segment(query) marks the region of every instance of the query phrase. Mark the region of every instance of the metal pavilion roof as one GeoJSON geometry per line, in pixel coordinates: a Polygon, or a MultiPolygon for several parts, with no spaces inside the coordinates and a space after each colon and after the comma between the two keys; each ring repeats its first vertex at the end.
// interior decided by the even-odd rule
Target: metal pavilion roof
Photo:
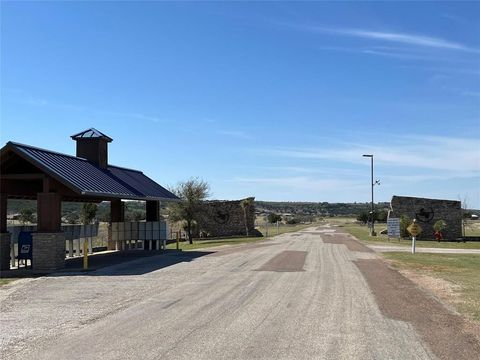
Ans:
{"type": "Polygon", "coordinates": [[[50,176],[81,195],[105,198],[117,198],[137,200],[179,200],[175,195],[139,171],[110,165],[103,169],[82,158],[51,151],[9,141],[2,151],[10,150],[39,168],[50,176]]]}

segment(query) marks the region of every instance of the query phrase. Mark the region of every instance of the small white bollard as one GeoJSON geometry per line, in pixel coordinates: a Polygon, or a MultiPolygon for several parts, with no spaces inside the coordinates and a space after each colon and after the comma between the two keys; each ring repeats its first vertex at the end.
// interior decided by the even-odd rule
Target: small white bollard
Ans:
{"type": "Polygon", "coordinates": [[[69,254],[68,255],[69,257],[73,257],[74,255],[73,253],[74,249],[74,245],[73,238],[72,240],[68,240],[68,250],[69,254]]]}
{"type": "Polygon", "coordinates": [[[14,267],[16,266],[15,253],[15,245],[12,241],[11,243],[11,267],[15,268],[14,267]]]}
{"type": "Polygon", "coordinates": [[[167,244],[166,239],[163,239],[162,243],[163,241],[163,251],[166,251],[166,246],[167,244]]]}

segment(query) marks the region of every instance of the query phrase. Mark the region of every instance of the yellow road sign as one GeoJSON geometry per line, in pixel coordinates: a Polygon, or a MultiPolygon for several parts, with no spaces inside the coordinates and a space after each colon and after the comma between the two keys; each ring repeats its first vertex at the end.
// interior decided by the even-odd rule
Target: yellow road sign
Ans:
{"type": "Polygon", "coordinates": [[[407,229],[410,234],[415,237],[421,233],[422,231],[422,229],[420,225],[415,222],[414,222],[408,226],[407,229]]]}

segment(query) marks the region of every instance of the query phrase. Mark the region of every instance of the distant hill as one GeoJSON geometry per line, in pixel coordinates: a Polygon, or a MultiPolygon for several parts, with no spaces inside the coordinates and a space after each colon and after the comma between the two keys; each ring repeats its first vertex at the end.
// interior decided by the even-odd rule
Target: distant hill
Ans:
{"type": "MultiPolygon", "coordinates": [[[[339,203],[317,202],[281,202],[259,201],[255,201],[255,205],[257,213],[270,213],[300,215],[327,216],[356,216],[361,213],[366,211],[370,211],[370,203],[339,203]]],[[[381,202],[374,205],[378,209],[389,209],[389,202],[381,202]]]]}

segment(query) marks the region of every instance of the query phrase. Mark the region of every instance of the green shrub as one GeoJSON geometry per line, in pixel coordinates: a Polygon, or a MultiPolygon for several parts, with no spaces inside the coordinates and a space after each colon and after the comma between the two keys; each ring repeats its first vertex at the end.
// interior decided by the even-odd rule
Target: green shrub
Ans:
{"type": "Polygon", "coordinates": [[[282,220],[282,217],[279,215],[275,213],[269,213],[267,217],[268,222],[274,224],[272,223],[277,223],[277,222],[282,220]]]}
{"type": "Polygon", "coordinates": [[[362,222],[360,223],[365,224],[369,221],[369,217],[370,217],[368,212],[361,212],[357,217],[357,221],[362,222]]]}
{"type": "Polygon", "coordinates": [[[407,238],[405,237],[410,237],[410,235],[407,229],[408,227],[412,222],[412,221],[408,216],[402,215],[400,217],[400,233],[401,237],[407,238]]]}
{"type": "Polygon", "coordinates": [[[295,218],[293,218],[288,220],[287,219],[286,223],[292,225],[300,223],[299,219],[295,218]]]}
{"type": "Polygon", "coordinates": [[[436,231],[443,232],[447,227],[447,223],[443,220],[438,220],[433,226],[434,230],[436,231]]]}

